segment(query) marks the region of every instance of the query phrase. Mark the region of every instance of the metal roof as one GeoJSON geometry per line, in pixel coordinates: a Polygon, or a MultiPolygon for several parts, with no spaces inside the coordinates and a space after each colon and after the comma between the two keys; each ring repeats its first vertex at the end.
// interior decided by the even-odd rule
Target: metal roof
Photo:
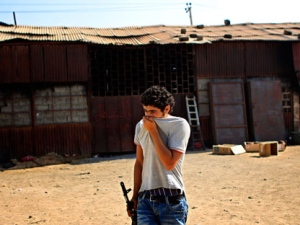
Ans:
{"type": "Polygon", "coordinates": [[[258,24],[250,23],[229,25],[213,26],[206,26],[202,25],[192,26],[167,26],[163,25],[134,27],[112,28],[69,27],[52,27],[30,26],[17,26],[0,23],[0,42],[16,40],[62,42],[79,42],[99,44],[128,45],[164,44],[177,43],[188,43],[199,44],[223,41],[300,41],[300,23],[276,23],[258,24]]]}

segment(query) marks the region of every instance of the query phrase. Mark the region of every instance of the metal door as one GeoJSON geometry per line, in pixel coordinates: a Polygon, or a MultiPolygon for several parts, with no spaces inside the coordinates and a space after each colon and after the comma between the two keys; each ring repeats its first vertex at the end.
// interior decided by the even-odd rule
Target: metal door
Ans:
{"type": "Polygon", "coordinates": [[[212,114],[212,124],[214,140],[214,144],[242,144],[248,140],[248,132],[246,112],[245,108],[245,104],[244,89],[243,82],[226,82],[214,83],[209,83],[210,99],[210,103],[212,114]]]}
{"type": "Polygon", "coordinates": [[[249,99],[251,119],[251,130],[252,138],[256,141],[271,141],[284,140],[285,132],[284,118],[283,114],[282,101],[282,96],[281,83],[279,80],[273,81],[275,80],[265,81],[257,80],[255,81],[250,81],[247,83],[249,95],[249,99]]]}

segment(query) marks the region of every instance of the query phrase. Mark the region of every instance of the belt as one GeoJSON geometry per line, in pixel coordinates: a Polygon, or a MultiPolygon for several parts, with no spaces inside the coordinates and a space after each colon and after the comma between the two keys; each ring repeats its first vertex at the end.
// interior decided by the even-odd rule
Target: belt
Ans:
{"type": "Polygon", "coordinates": [[[154,201],[162,203],[167,203],[167,199],[170,204],[178,204],[180,200],[184,198],[186,196],[183,194],[172,196],[158,196],[152,195],[149,193],[141,193],[140,196],[141,197],[145,199],[150,199],[150,201],[154,201]]]}

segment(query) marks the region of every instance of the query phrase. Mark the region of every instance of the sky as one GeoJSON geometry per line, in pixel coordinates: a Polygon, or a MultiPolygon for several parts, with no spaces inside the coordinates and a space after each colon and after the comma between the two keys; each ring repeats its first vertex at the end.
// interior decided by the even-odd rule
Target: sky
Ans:
{"type": "Polygon", "coordinates": [[[0,22],[11,24],[24,25],[35,26],[55,26],[78,27],[113,28],[160,25],[176,26],[203,25],[207,26],[214,25],[223,25],[225,20],[230,20],[231,24],[252,23],[288,23],[300,22],[300,0],[286,0],[282,1],[270,0],[200,0],[189,1],[177,0],[0,0],[0,22]]]}

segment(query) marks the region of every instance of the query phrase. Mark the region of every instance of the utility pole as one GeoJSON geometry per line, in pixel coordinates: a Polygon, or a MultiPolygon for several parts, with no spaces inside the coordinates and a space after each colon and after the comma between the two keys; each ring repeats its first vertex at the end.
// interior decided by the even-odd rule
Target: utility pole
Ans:
{"type": "Polygon", "coordinates": [[[186,3],[187,8],[185,8],[187,14],[189,11],[190,21],[191,27],[193,25],[192,18],[192,14],[191,10],[192,6],[191,5],[193,4],[189,3],[186,3]]]}
{"type": "Polygon", "coordinates": [[[17,26],[17,24],[15,12],[13,12],[14,22],[15,26],[17,26]]]}

